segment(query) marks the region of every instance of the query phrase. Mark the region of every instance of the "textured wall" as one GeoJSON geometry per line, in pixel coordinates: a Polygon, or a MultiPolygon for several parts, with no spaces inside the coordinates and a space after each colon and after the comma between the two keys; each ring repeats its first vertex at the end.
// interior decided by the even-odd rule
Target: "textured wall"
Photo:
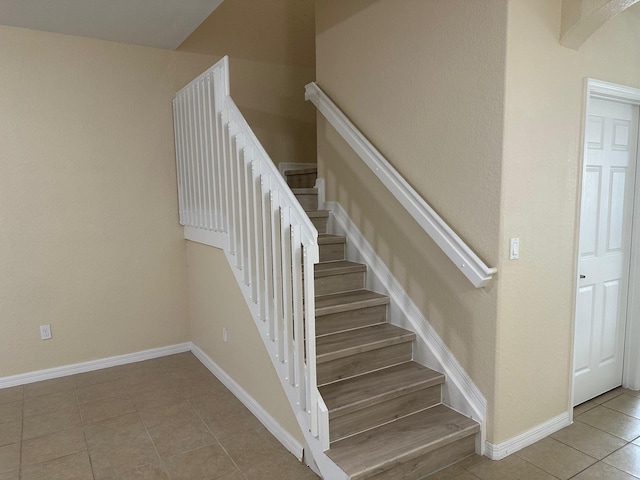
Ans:
{"type": "Polygon", "coordinates": [[[231,95],[275,163],[284,162],[316,162],[315,113],[313,107],[304,101],[304,86],[315,79],[314,0],[225,0],[183,43],[177,50],[230,57],[231,95]]]}
{"type": "Polygon", "coordinates": [[[0,377],[189,341],[186,250],[178,222],[171,100],[177,90],[213,62],[213,58],[0,26],[0,132],[0,225],[0,377]],[[38,326],[51,323],[54,339],[41,342],[38,326]]]}

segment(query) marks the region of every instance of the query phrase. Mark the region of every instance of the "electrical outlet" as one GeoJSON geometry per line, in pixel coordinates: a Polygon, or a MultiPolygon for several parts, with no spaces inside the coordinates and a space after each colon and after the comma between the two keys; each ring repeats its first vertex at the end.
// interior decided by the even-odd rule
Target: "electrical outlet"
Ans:
{"type": "Polygon", "coordinates": [[[228,342],[228,338],[227,329],[223,327],[223,342],[227,343],[228,342]]]}
{"type": "Polygon", "coordinates": [[[51,327],[50,325],[41,325],[40,328],[40,334],[41,340],[47,340],[52,338],[51,327]]]}

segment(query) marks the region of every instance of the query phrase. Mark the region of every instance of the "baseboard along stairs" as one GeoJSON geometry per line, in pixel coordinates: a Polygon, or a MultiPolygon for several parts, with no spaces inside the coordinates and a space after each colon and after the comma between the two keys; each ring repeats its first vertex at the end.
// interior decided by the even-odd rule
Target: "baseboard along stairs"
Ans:
{"type": "Polygon", "coordinates": [[[480,427],[478,423],[443,404],[441,388],[446,376],[413,361],[413,346],[416,334],[387,322],[389,300],[387,296],[365,289],[366,265],[345,260],[345,237],[326,233],[330,211],[318,210],[318,190],[314,187],[317,175],[315,167],[285,171],[287,183],[319,232],[320,263],[315,265],[314,277],[315,283],[317,373],[319,390],[329,411],[330,449],[325,453],[353,480],[376,479],[413,480],[422,479],[474,453],[480,427]]]}

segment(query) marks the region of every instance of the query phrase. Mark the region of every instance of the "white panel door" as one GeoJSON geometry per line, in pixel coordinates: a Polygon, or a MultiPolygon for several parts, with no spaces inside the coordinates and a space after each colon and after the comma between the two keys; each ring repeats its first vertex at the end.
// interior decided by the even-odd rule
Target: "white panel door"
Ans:
{"type": "Polygon", "coordinates": [[[631,226],[638,128],[638,106],[592,98],[589,102],[585,138],[585,156],[581,207],[578,266],[580,276],[577,297],[574,356],[574,406],[622,384],[629,268],[630,262],[631,226]]]}

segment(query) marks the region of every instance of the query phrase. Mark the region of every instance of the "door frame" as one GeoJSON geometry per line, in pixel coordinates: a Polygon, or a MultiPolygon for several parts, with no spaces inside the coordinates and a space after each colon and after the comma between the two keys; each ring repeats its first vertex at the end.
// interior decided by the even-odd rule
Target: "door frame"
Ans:
{"type": "MultiPolygon", "coordinates": [[[[634,239],[640,239],[640,132],[636,132],[639,142],[636,151],[636,160],[631,238],[627,310],[627,320],[625,334],[625,344],[623,358],[623,371],[622,386],[634,390],[640,390],[640,348],[629,348],[633,344],[640,345],[640,290],[636,287],[640,287],[640,248],[634,248],[634,239]]],[[[582,130],[582,152],[580,157],[579,184],[577,212],[577,233],[575,246],[573,324],[573,333],[571,359],[571,384],[569,400],[569,412],[572,419],[575,372],[574,364],[576,319],[579,284],[579,240],[580,236],[584,165],[587,151],[585,131],[591,98],[596,98],[640,106],[640,89],[616,84],[587,77],[585,84],[584,110],[582,130]]]]}

